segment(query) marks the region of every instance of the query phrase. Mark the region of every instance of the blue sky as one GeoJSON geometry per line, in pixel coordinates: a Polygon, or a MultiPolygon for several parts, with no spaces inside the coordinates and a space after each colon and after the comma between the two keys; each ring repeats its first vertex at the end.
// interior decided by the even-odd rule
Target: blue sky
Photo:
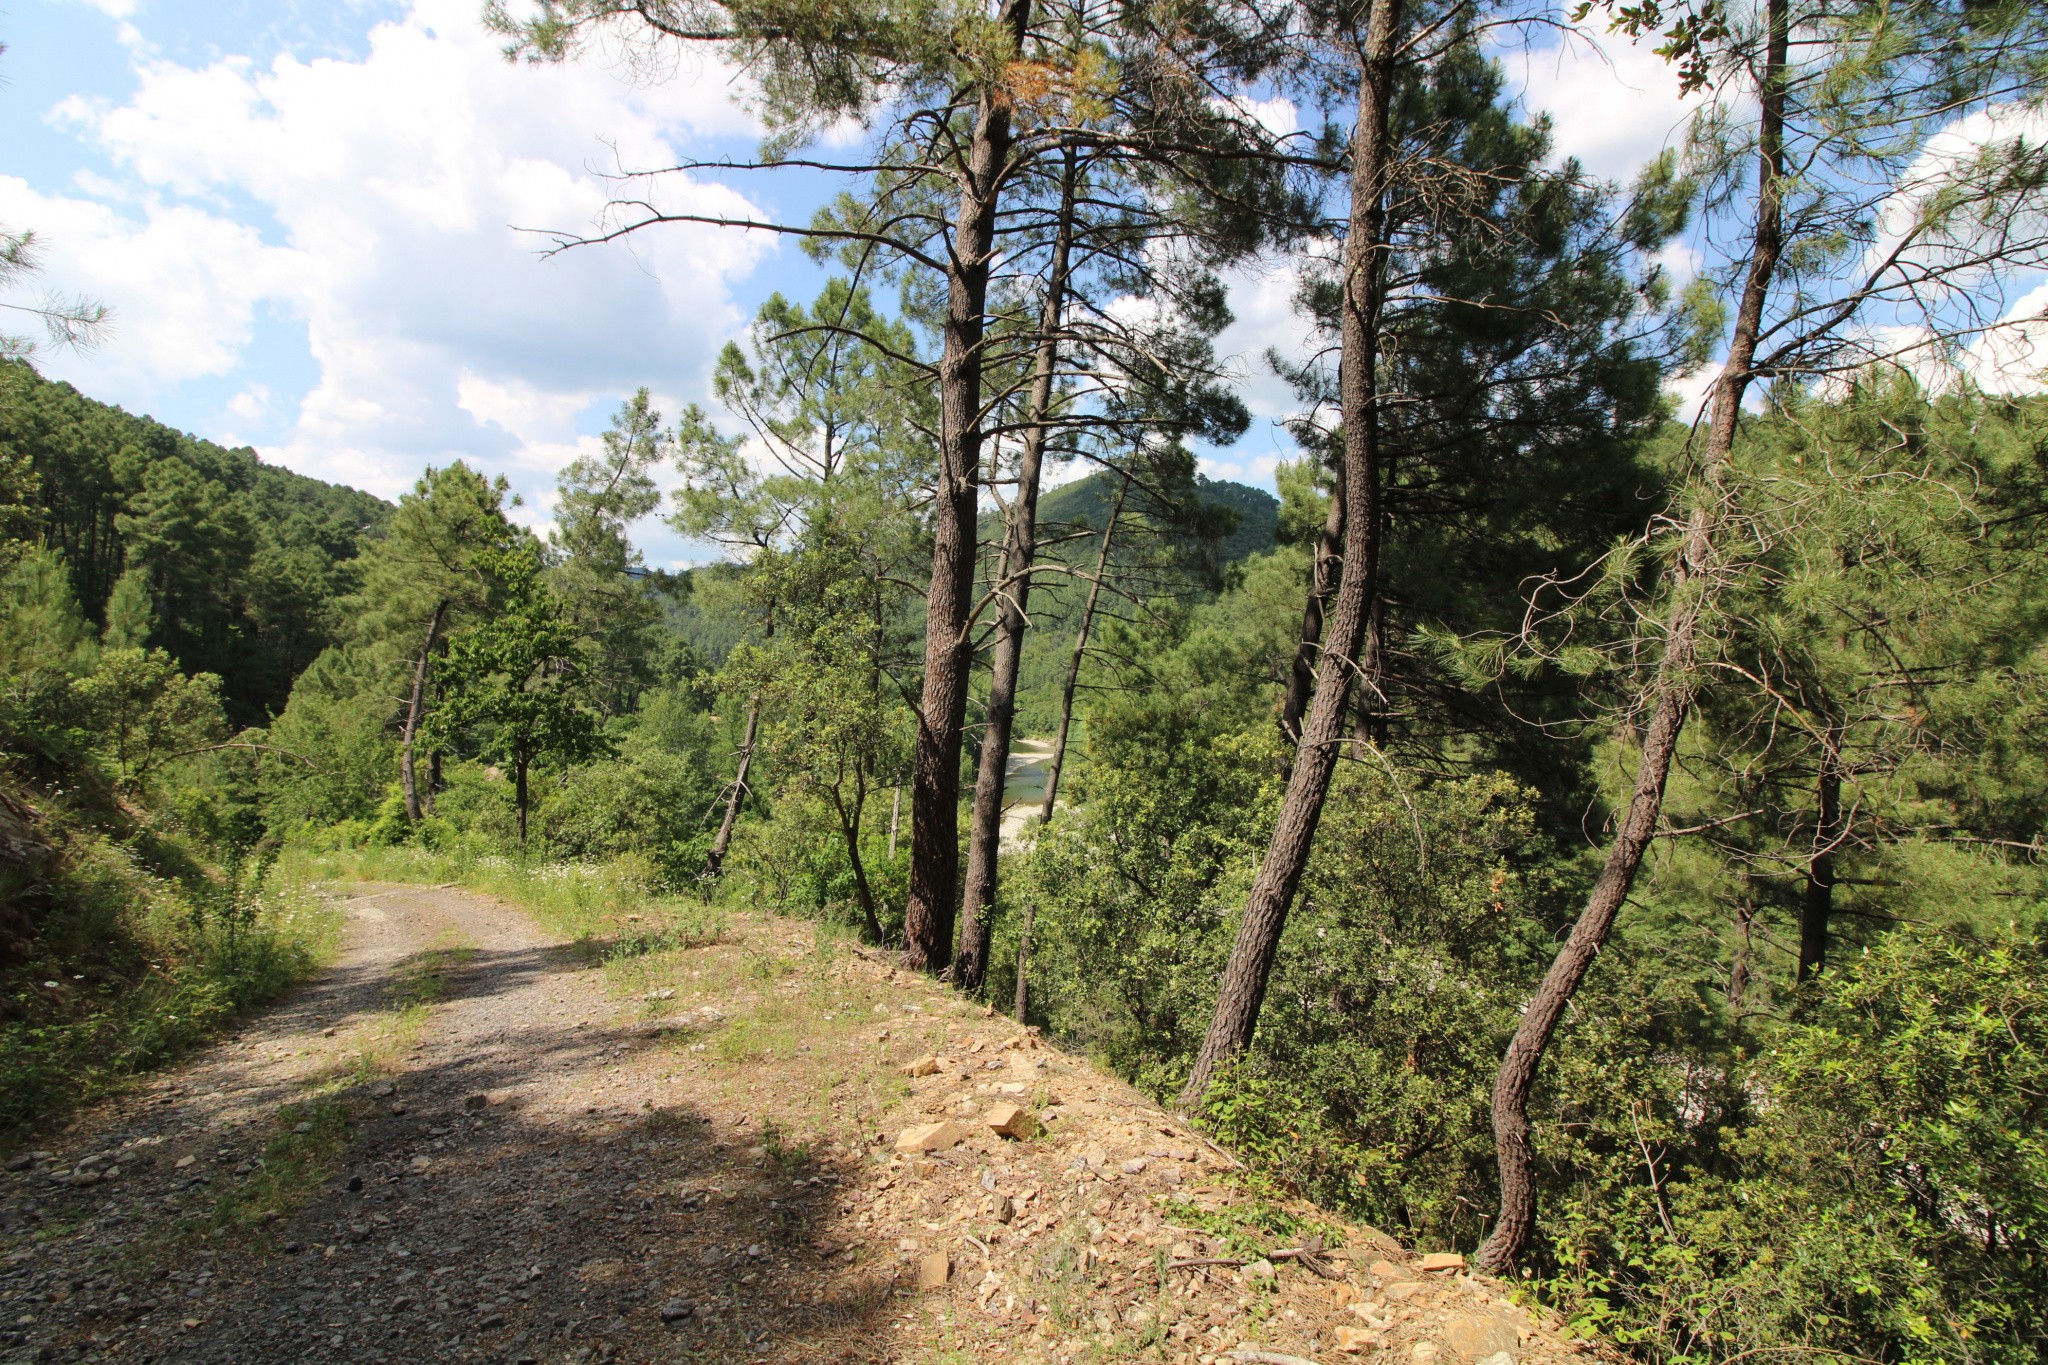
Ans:
{"type": "MultiPolygon", "coordinates": [[[[480,0],[0,0],[0,224],[36,228],[45,245],[47,286],[104,300],[116,314],[113,338],[95,353],[44,355],[42,368],[95,396],[307,473],[396,497],[426,464],[462,458],[512,478],[536,524],[545,519],[555,474],[637,385],[650,385],[665,412],[707,398],[710,362],[772,290],[808,297],[821,276],[792,246],[727,229],[675,227],[545,260],[515,225],[586,229],[604,208],[604,168],[752,150],[757,133],[716,61],[694,57],[656,80],[597,60],[544,70],[507,64],[477,22],[480,0]]],[[[1524,58],[1516,69],[1530,105],[1556,111],[1559,143],[1601,173],[1624,178],[1662,143],[1682,114],[1657,59],[1623,47],[1608,60],[1583,43],[1524,58]]],[[[1290,397],[1259,360],[1270,346],[1293,353],[1303,340],[1286,263],[1242,270],[1230,283],[1238,322],[1222,340],[1241,375],[1255,425],[1237,446],[1204,459],[1209,473],[1270,487],[1272,464],[1293,450],[1279,426],[1290,397]]],[[[665,204],[744,209],[800,221],[831,186],[814,177],[761,176],[730,186],[676,179],[661,190],[665,204]]],[[[706,555],[651,522],[640,531],[651,564],[677,565],[706,555]]]]}

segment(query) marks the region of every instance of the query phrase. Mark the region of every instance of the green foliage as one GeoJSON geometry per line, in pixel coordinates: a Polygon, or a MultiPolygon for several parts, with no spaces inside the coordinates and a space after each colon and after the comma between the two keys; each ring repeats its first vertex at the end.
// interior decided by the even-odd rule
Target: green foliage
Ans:
{"type": "Polygon", "coordinates": [[[429,741],[446,745],[467,731],[475,731],[487,755],[500,756],[514,768],[516,812],[520,839],[525,837],[528,771],[538,761],[574,763],[608,751],[611,747],[594,712],[584,702],[580,686],[586,658],[576,630],[543,580],[540,550],[531,544],[480,552],[476,561],[493,585],[489,618],[451,641],[442,673],[443,701],[426,726],[429,741]]]}

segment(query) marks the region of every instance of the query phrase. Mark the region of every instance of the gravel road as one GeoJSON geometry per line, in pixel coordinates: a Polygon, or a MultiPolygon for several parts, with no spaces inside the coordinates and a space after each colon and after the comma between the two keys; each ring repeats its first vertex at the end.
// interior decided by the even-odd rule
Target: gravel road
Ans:
{"type": "Polygon", "coordinates": [[[448,888],[350,886],[345,950],[329,971],[229,1039],[89,1114],[0,1186],[0,1361],[264,1362],[862,1360],[891,1355],[887,1280],[864,1281],[819,1233],[833,1218],[840,1178],[828,1167],[763,1160],[762,1135],[746,1118],[696,1108],[668,1049],[626,1017],[589,955],[552,941],[516,908],[448,888]],[[313,1183],[270,1220],[221,1231],[222,1202],[243,1207],[279,1162],[257,1160],[298,1118],[279,1109],[313,1100],[335,1125],[313,1183]]]}

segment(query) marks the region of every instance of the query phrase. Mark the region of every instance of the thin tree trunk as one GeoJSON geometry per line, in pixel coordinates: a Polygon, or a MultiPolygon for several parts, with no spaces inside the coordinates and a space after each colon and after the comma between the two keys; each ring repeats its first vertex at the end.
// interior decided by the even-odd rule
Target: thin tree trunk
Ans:
{"type": "Polygon", "coordinates": [[[1074,148],[1065,149],[1058,223],[1051,257],[1017,482],[996,589],[1002,602],[992,663],[990,689],[973,801],[959,946],[954,963],[954,983],[965,991],[978,991],[984,983],[998,882],[1003,797],[1012,742],[1018,677],[1029,619],[1027,612],[1036,542],[1036,514],[1043,459],[1055,389],[1064,296],[1067,286],[1079,161],[1074,148]]]}
{"type": "Polygon", "coordinates": [[[857,896],[870,942],[881,944],[883,936],[874,899],[859,846],[860,802],[850,816],[836,788],[827,789],[840,824],[850,863],[855,879],[857,896]]]}
{"type": "Polygon", "coordinates": [[[449,603],[445,598],[437,601],[429,622],[426,635],[417,658],[403,733],[400,776],[404,806],[409,823],[419,825],[424,813],[416,779],[415,742],[421,718],[430,661],[449,603]]]}
{"type": "Polygon", "coordinates": [[[528,762],[522,757],[515,761],[515,817],[518,844],[523,852],[527,841],[528,787],[528,762]]]}
{"type": "Polygon", "coordinates": [[[892,799],[888,841],[888,851],[890,858],[894,858],[897,851],[902,799],[902,787],[900,783],[892,789],[892,799]]]}
{"type": "Polygon", "coordinates": [[[1526,1102],[1553,1032],[1614,923],[1655,832],[1671,763],[1698,684],[1695,675],[1704,598],[1711,593],[1715,536],[1726,517],[1726,476],[1762,325],[1765,301],[1782,251],[1783,95],[1788,39],[1788,0],[1766,0],[1767,55],[1760,85],[1759,190],[1751,261],[1724,365],[1715,385],[1711,420],[1701,462],[1702,484],[1689,515],[1684,543],[1672,573],[1675,609],[1649,699],[1653,706],[1631,798],[1586,906],[1522,1016],[1497,1078],[1491,1109],[1501,1178],[1501,1209],[1493,1231],[1477,1256],[1479,1266],[1490,1274],[1506,1274],[1519,1260],[1533,1231],[1536,1211],[1535,1170],[1526,1102]]]}
{"type": "Polygon", "coordinates": [[[1736,902],[1736,928],[1737,940],[1733,950],[1727,990],[1728,1005],[1731,1011],[1739,1011],[1745,1000],[1753,972],[1753,929],[1756,911],[1755,897],[1750,893],[1749,880],[1746,874],[1743,879],[1743,892],[1736,902]]]}
{"type": "Polygon", "coordinates": [[[704,878],[712,881],[721,875],[722,867],[748,786],[748,776],[757,738],[760,702],[757,696],[750,700],[744,726],[735,777],[728,793],[722,820],[706,860],[704,878]]]}
{"type": "Polygon", "coordinates": [[[1376,398],[1378,329],[1385,290],[1385,207],[1392,163],[1388,124],[1400,0],[1374,0],[1359,58],[1361,89],[1352,152],[1350,217],[1345,245],[1339,388],[1344,434],[1344,558],[1311,701],[1276,824],[1251,892],[1223,977],[1209,1030],[1179,1099],[1183,1109],[1198,1109],[1218,1068],[1242,1055],[1250,1045],[1284,924],[1309,853],[1343,739],[1347,704],[1376,582],[1379,530],[1379,429],[1376,398]]]}
{"type": "Polygon", "coordinates": [[[1831,726],[1826,735],[1817,783],[1817,815],[1814,853],[1809,860],[1801,907],[1797,981],[1803,983],[1825,966],[1832,906],[1832,894],[1836,883],[1834,851],[1841,839],[1841,811],[1840,728],[1831,726]]]}
{"type": "MultiPolygon", "coordinates": [[[[906,958],[909,965],[936,973],[947,968],[952,948],[959,863],[958,834],[959,765],[972,653],[969,619],[976,565],[983,350],[988,280],[994,248],[997,203],[1011,143],[1010,108],[1001,91],[985,87],[981,92],[954,231],[939,373],[940,468],[934,504],[933,568],[927,602],[925,667],[914,752],[910,884],[905,917],[906,958]]],[[[1005,0],[999,20],[1020,50],[1030,11],[1029,0],[1005,0]]]]}
{"type": "Polygon", "coordinates": [[[1371,748],[1384,745],[1387,737],[1385,666],[1385,596],[1377,591],[1372,600],[1361,661],[1359,691],[1354,700],[1353,748],[1355,757],[1366,758],[1371,748]]]}
{"type": "MultiPolygon", "coordinates": [[[[1333,488],[1325,525],[1315,546],[1309,589],[1279,723],[1282,739],[1287,745],[1299,745],[1303,717],[1308,707],[1326,613],[1339,578],[1344,545],[1346,510],[1345,488],[1341,476],[1333,488]]],[[[1283,776],[1287,766],[1283,759],[1283,776]]]]}
{"type": "Polygon", "coordinates": [[[442,750],[436,749],[429,753],[426,789],[422,799],[423,810],[427,813],[432,814],[436,794],[443,789],[442,768],[442,750]]]}
{"type": "Polygon", "coordinates": [[[1019,936],[1017,966],[1012,1017],[1020,1024],[1025,1023],[1028,983],[1028,966],[1030,943],[1037,908],[1036,901],[1027,903],[1019,936]]]}
{"type": "Polygon", "coordinates": [[[1105,576],[1114,536],[1132,481],[1127,471],[1101,536],[1097,562],[1062,685],[1061,706],[1052,752],[1048,761],[1046,784],[1041,809],[1041,827],[1052,819],[1069,736],[1079,672],[1082,665],[1105,576]]]}

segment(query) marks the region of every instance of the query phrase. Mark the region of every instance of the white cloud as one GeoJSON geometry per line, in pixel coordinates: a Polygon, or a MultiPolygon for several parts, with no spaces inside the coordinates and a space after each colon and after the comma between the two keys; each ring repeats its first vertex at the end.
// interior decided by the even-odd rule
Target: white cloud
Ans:
{"type": "Polygon", "coordinates": [[[1676,69],[1648,48],[1618,36],[1583,28],[1572,30],[1548,47],[1510,46],[1496,54],[1529,114],[1549,113],[1553,126],[1553,154],[1557,159],[1575,156],[1590,174],[1627,183],[1643,165],[1680,135],[1696,101],[1680,96],[1676,69]]]}
{"type": "Polygon", "coordinates": [[[236,395],[228,402],[228,412],[247,421],[256,421],[265,416],[269,405],[269,388],[262,384],[251,384],[236,395]]]}
{"type": "Polygon", "coordinates": [[[90,199],[40,195],[17,177],[0,176],[0,222],[36,231],[45,266],[39,284],[109,304],[114,309],[112,343],[84,359],[53,353],[44,364],[68,371],[86,368],[128,393],[197,377],[222,375],[234,368],[251,336],[255,305],[262,299],[290,290],[301,269],[297,252],[266,245],[254,229],[188,205],[167,204],[152,198],[133,217],[90,199]]]}
{"type": "MultiPolygon", "coordinates": [[[[138,57],[138,89],[125,104],[69,99],[53,117],[101,149],[126,176],[118,185],[92,180],[73,198],[40,197],[0,178],[0,215],[48,229],[53,269],[115,307],[122,330],[105,352],[60,367],[89,391],[129,402],[167,384],[264,362],[246,353],[255,305],[266,300],[302,320],[318,377],[281,442],[263,453],[304,471],[394,495],[425,465],[463,455],[533,486],[558,463],[563,441],[529,436],[605,395],[649,382],[696,390],[720,342],[740,321],[727,289],[771,248],[760,239],[709,227],[668,226],[635,236],[628,245],[579,249],[542,261],[539,242],[513,226],[588,230],[610,197],[605,171],[674,164],[686,146],[755,132],[731,100],[731,73],[707,61],[683,65],[668,82],[633,84],[597,63],[538,68],[507,63],[477,23],[475,0],[416,0],[406,18],[374,28],[362,60],[227,57],[198,68],[138,57]]],[[[672,208],[751,213],[736,191],[675,176],[650,190],[672,208]]]]}

